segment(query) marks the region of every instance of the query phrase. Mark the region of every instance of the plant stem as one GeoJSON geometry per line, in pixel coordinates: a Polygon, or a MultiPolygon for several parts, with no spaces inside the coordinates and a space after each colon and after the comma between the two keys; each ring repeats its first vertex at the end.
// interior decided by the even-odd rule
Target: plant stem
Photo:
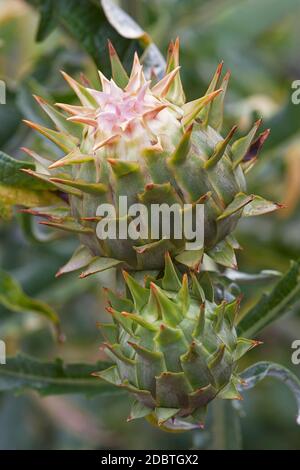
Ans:
{"type": "Polygon", "coordinates": [[[240,419],[236,411],[233,407],[231,401],[215,399],[211,404],[212,408],[212,418],[213,420],[211,429],[212,433],[212,440],[211,449],[216,450],[241,450],[241,438],[240,419]]]}

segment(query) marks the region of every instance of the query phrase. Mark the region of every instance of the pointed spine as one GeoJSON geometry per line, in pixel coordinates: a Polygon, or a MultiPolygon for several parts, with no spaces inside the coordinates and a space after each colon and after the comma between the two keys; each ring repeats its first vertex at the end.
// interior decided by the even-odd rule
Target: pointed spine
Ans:
{"type": "Polygon", "coordinates": [[[183,135],[177,147],[174,152],[169,159],[169,163],[174,166],[179,165],[185,162],[190,150],[191,146],[191,137],[193,128],[193,124],[191,124],[186,130],[183,135]]]}
{"type": "Polygon", "coordinates": [[[182,320],[182,316],[180,312],[175,303],[170,300],[166,295],[157,285],[152,282],[150,285],[150,287],[156,300],[162,319],[168,324],[172,326],[176,326],[182,320]]]}
{"type": "Polygon", "coordinates": [[[112,75],[113,79],[117,85],[123,89],[127,86],[129,79],[127,73],[124,68],[116,51],[110,40],[108,40],[108,46],[111,65],[112,75]]]}
{"type": "Polygon", "coordinates": [[[206,106],[217,96],[221,93],[222,93],[222,89],[219,89],[215,91],[198,99],[183,105],[184,115],[182,122],[184,126],[187,126],[191,124],[199,115],[201,110],[206,106]]]}
{"type": "Polygon", "coordinates": [[[247,153],[250,148],[252,142],[258,129],[261,124],[262,120],[260,119],[256,121],[254,125],[247,135],[235,141],[231,148],[233,157],[233,167],[235,168],[240,164],[242,163],[247,153]]]}
{"type": "Polygon", "coordinates": [[[237,126],[233,126],[233,127],[223,141],[222,141],[217,144],[216,145],[212,155],[211,156],[205,163],[205,168],[208,169],[214,167],[219,161],[223,156],[230,141],[237,129],[237,126]]]}
{"type": "Polygon", "coordinates": [[[123,276],[125,280],[125,282],[132,296],[136,310],[139,311],[145,306],[148,300],[149,294],[149,290],[143,287],[131,276],[125,271],[123,271],[123,276]]]}

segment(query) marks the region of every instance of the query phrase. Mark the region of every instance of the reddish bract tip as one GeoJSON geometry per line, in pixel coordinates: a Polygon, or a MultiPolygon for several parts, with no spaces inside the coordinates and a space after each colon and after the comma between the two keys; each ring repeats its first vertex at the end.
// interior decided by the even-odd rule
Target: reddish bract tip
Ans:
{"type": "Polygon", "coordinates": [[[47,104],[46,100],[45,100],[41,97],[37,95],[33,94],[34,99],[39,103],[37,104],[47,104]]]}
{"type": "Polygon", "coordinates": [[[175,40],[174,47],[179,49],[180,45],[180,39],[178,35],[175,40]]]}
{"type": "MultiPolygon", "coordinates": [[[[81,217],[80,220],[85,221],[97,221],[95,222],[99,221],[99,217],[81,217]]],[[[53,177],[52,180],[54,180],[53,177]]]]}
{"type": "Polygon", "coordinates": [[[219,75],[220,75],[222,71],[224,63],[223,59],[218,65],[217,68],[216,72],[218,76],[219,75]]]}
{"type": "Polygon", "coordinates": [[[234,135],[238,128],[238,125],[234,125],[230,131],[228,135],[228,138],[231,139],[233,135],[234,135]]]}
{"type": "Polygon", "coordinates": [[[276,203],[276,205],[278,208],[279,209],[287,209],[288,207],[288,205],[283,203],[276,203]]]}
{"type": "Polygon", "coordinates": [[[226,74],[224,76],[224,81],[228,81],[229,80],[231,75],[231,71],[229,70],[227,70],[226,74]]]}
{"type": "Polygon", "coordinates": [[[262,118],[259,118],[254,124],[256,126],[257,126],[258,129],[262,123],[262,118]]]}
{"type": "Polygon", "coordinates": [[[108,48],[110,56],[112,56],[117,55],[116,51],[111,41],[108,38],[107,44],[108,42],[108,48]]]}
{"type": "Polygon", "coordinates": [[[185,131],[184,135],[185,135],[188,139],[191,134],[193,130],[194,124],[194,122],[192,122],[187,128],[185,131]]]}
{"type": "Polygon", "coordinates": [[[150,289],[154,290],[152,291],[156,293],[157,291],[157,287],[154,282],[151,282],[150,285],[150,289]]]}
{"type": "Polygon", "coordinates": [[[256,340],[254,340],[252,341],[253,347],[256,347],[263,344],[265,343],[262,341],[256,340]]]}
{"type": "Polygon", "coordinates": [[[192,268],[195,272],[199,273],[201,268],[201,261],[198,263],[193,267],[192,268]]]}
{"type": "Polygon", "coordinates": [[[111,166],[115,166],[117,164],[116,159],[107,158],[107,160],[111,166]]]}
{"type": "Polygon", "coordinates": [[[172,55],[171,54],[173,53],[174,47],[175,46],[173,40],[171,40],[168,47],[168,54],[172,55]]]}

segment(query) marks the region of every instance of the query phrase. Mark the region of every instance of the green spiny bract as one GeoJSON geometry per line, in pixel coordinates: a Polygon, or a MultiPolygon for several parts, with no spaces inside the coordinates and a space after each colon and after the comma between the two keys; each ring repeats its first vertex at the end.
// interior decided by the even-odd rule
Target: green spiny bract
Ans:
{"type": "Polygon", "coordinates": [[[76,269],[84,269],[82,277],[121,264],[128,270],[142,270],[159,269],[163,267],[164,253],[168,250],[177,261],[191,268],[197,268],[201,262],[204,252],[216,262],[229,267],[236,267],[234,250],[238,245],[231,234],[241,216],[256,215],[275,210],[278,206],[257,196],[247,195],[244,173],[250,169],[255,162],[259,151],[268,134],[268,129],[255,138],[260,121],[256,122],[247,135],[229,144],[236,130],[235,126],[224,139],[220,134],[223,118],[223,103],[229,77],[228,73],[222,78],[222,64],[218,66],[206,94],[197,100],[186,102],[179,74],[179,40],[170,46],[165,77],[154,85],[145,79],[143,69],[136,54],[129,78],[114,49],[110,46],[113,79],[109,81],[100,71],[100,92],[77,82],[66,74],[65,78],[80,100],[81,105],[57,104],[61,112],[41,98],[36,97],[38,102],[53,121],[57,129],[52,130],[27,121],[29,125],[52,141],[64,152],[64,156],[53,160],[49,155],[41,156],[32,151],[25,149],[37,162],[37,171],[25,170],[32,175],[47,181],[60,191],[68,194],[69,205],[62,203],[62,207],[38,208],[30,212],[47,218],[46,225],[79,234],[81,245],[68,264],[60,270],[60,274],[76,269]],[[96,233],[97,219],[96,212],[99,205],[106,203],[114,204],[117,218],[119,196],[127,196],[128,204],[141,203],[149,207],[153,204],[205,204],[204,250],[186,251],[186,240],[164,239],[113,239],[100,240],[96,233]]]}
{"type": "Polygon", "coordinates": [[[146,280],[146,287],[142,286],[125,271],[124,278],[131,295],[132,300],[119,297],[107,290],[110,306],[107,310],[111,314],[112,322],[99,325],[105,340],[102,347],[115,364],[107,370],[93,374],[104,380],[128,391],[136,398],[128,420],[145,417],[151,422],[160,426],[165,430],[187,430],[199,426],[203,426],[208,404],[215,399],[241,399],[237,386],[240,381],[236,370],[238,360],[259,342],[237,337],[235,323],[239,307],[239,300],[217,303],[205,299],[205,294],[195,274],[189,278],[186,273],[181,277],[171,260],[170,256],[166,254],[164,275],[160,280],[152,282],[146,280]]]}

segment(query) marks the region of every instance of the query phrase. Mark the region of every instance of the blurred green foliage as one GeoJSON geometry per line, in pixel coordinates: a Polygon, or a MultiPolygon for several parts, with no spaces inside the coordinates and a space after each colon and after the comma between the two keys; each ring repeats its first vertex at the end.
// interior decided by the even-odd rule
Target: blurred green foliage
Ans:
{"type": "MultiPolygon", "coordinates": [[[[288,204],[288,208],[258,220],[244,222],[239,229],[238,238],[244,247],[239,256],[239,267],[252,274],[264,269],[287,270],[291,259],[300,258],[300,176],[300,115],[300,106],[291,104],[291,83],[300,77],[299,53],[300,45],[300,5],[298,0],[184,0],[126,0],[118,2],[133,15],[165,53],[170,40],[179,35],[181,43],[182,77],[190,100],[203,93],[218,62],[223,60],[232,73],[226,104],[226,124],[228,129],[237,122],[242,133],[258,115],[263,117],[265,128],[271,127],[271,135],[258,164],[249,176],[251,190],[271,199],[288,204]]],[[[128,41],[118,43],[119,36],[106,21],[100,28],[93,11],[98,11],[93,1],[76,2],[78,10],[91,3],[87,11],[89,28],[76,28],[78,18],[69,1],[63,1],[53,17],[53,1],[46,2],[40,25],[38,13],[21,0],[0,0],[0,77],[7,85],[7,105],[0,107],[0,148],[15,158],[25,160],[19,146],[46,146],[45,142],[22,125],[21,118],[40,120],[37,107],[31,95],[38,87],[40,95],[47,96],[47,91],[58,101],[66,101],[71,97],[58,72],[61,68],[74,75],[83,72],[96,81],[96,69],[89,53],[101,68],[107,67],[106,38],[112,39],[128,65],[136,44],[128,41]],[[37,33],[40,40],[46,38],[43,42],[35,43],[37,33]]],[[[6,341],[10,355],[20,350],[37,358],[49,360],[61,355],[67,362],[95,363],[101,356],[97,347],[101,339],[94,324],[104,316],[101,286],[115,283],[113,274],[79,280],[72,274],[55,280],[55,272],[67,261],[77,242],[68,237],[43,243],[49,235],[16,211],[13,221],[0,221],[0,266],[17,280],[28,295],[47,303],[58,312],[66,341],[58,342],[47,320],[34,311],[21,315],[6,305],[0,307],[0,337],[6,341]]],[[[51,448],[161,448],[176,449],[210,447],[209,435],[204,431],[182,435],[170,436],[154,429],[144,422],[126,423],[128,404],[122,395],[115,395],[113,401],[106,394],[88,399],[83,396],[50,397],[42,399],[33,393],[14,397],[9,392],[0,394],[0,430],[0,449],[51,448]]],[[[268,380],[244,396],[242,425],[245,449],[300,449],[300,432],[293,417],[294,407],[289,390],[268,380]]],[[[293,369],[299,376],[300,368],[291,364],[291,342],[300,338],[300,306],[294,312],[265,329],[261,335],[264,345],[252,352],[245,366],[259,359],[278,361],[293,369]]],[[[266,283],[242,286],[245,308],[252,306],[266,288],[266,283]]],[[[36,5],[44,3],[38,0],[27,2],[36,5]]]]}

